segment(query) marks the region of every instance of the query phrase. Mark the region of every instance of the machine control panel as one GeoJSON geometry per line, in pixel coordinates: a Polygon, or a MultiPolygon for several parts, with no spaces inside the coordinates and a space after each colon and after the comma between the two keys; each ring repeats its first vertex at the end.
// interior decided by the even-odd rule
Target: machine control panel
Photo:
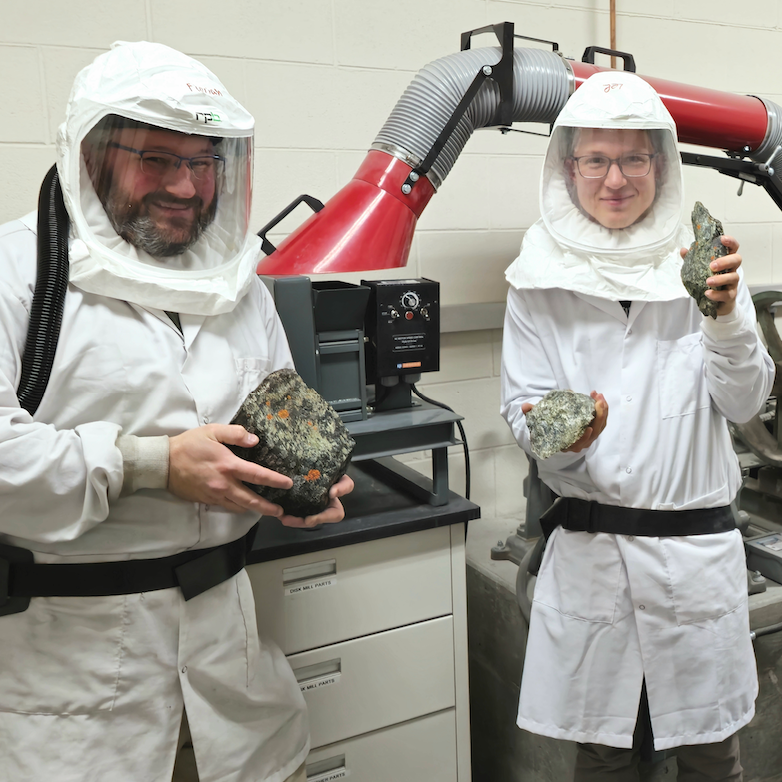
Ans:
{"type": "Polygon", "coordinates": [[[439,283],[424,278],[413,279],[370,281],[361,282],[371,290],[366,319],[367,352],[367,380],[370,384],[383,377],[395,377],[439,370],[439,283]]]}

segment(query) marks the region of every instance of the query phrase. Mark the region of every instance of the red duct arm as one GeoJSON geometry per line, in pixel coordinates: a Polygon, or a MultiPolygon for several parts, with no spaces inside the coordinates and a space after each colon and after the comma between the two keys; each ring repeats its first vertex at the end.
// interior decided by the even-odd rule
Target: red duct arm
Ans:
{"type": "MultiPolygon", "coordinates": [[[[641,75],[658,93],[675,121],[680,141],[745,154],[758,148],[763,142],[767,132],[768,120],[766,108],[762,101],[756,97],[738,95],[669,81],[641,75]]],[[[570,62],[578,87],[595,72],[611,70],[582,62],[570,62]]]]}

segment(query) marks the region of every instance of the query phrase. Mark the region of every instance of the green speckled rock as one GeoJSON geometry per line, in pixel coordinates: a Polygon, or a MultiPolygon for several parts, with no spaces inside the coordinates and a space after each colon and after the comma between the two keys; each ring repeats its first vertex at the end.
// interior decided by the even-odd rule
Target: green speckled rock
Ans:
{"type": "Polygon", "coordinates": [[[696,203],[691,216],[695,239],[685,256],[681,272],[682,281],[689,294],[693,297],[704,316],[717,317],[717,304],[704,295],[707,289],[706,280],[715,274],[710,270],[710,263],[716,258],[725,256],[730,252],[721,242],[723,228],[722,223],[712,217],[700,201],[696,203]]]}
{"type": "Polygon", "coordinates": [[[328,489],[346,472],[355,444],[338,414],[317,392],[307,386],[294,370],[282,369],[270,374],[255,391],[249,394],[233,421],[259,437],[259,443],[252,448],[229,446],[238,456],[288,476],[293,479],[293,487],[288,490],[252,485],[252,489],[265,498],[282,506],[287,514],[303,517],[322,512],[329,503],[328,489]]]}
{"type": "Polygon", "coordinates": [[[568,390],[554,390],[545,395],[526,416],[526,421],[530,434],[530,442],[532,450],[538,458],[545,459],[573,445],[583,434],[586,429],[593,421],[595,414],[595,401],[589,396],[568,390]]]}

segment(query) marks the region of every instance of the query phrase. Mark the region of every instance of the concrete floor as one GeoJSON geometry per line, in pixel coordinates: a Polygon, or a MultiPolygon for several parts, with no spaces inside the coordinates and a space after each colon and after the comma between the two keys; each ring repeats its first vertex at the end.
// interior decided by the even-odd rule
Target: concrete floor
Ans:
{"type": "MultiPolygon", "coordinates": [[[[473,782],[564,782],[572,778],[575,747],[573,743],[533,735],[516,727],[515,720],[526,637],[526,626],[516,601],[515,584],[518,568],[511,562],[490,560],[490,548],[514,533],[519,523],[517,518],[479,519],[469,524],[467,546],[467,576],[473,775],[473,782]]],[[[756,717],[740,733],[745,782],[782,782],[782,633],[759,638],[755,643],[760,684],[756,717]]],[[[750,601],[752,628],[782,622],[782,586],[771,585],[766,594],[753,596],[750,601]]],[[[673,782],[676,778],[675,756],[642,766],[641,782],[673,782]]]]}

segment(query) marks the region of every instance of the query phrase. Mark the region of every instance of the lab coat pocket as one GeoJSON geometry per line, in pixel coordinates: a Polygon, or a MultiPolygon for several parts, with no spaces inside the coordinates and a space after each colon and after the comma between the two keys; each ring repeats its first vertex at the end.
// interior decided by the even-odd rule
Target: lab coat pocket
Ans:
{"type": "Polygon", "coordinates": [[[746,561],[740,533],[736,530],[726,533],[692,536],[684,538],[661,538],[661,545],[669,573],[671,593],[676,620],[679,626],[714,619],[732,612],[746,600],[746,561]],[[721,578],[717,580],[711,574],[720,574],[721,578]],[[716,583],[720,584],[718,589],[713,588],[716,583]]]}
{"type": "Polygon", "coordinates": [[[127,596],[105,597],[68,597],[34,598],[26,612],[0,617],[0,710],[21,713],[50,714],[87,714],[112,709],[121,679],[127,600],[127,596]]]}
{"type": "Polygon", "coordinates": [[[609,536],[563,530],[558,527],[549,540],[535,588],[534,601],[554,609],[564,615],[591,622],[612,623],[614,619],[623,565],[616,544],[609,536]]]}
{"type": "Polygon", "coordinates": [[[699,409],[710,407],[710,398],[706,383],[705,370],[702,354],[701,333],[692,333],[679,340],[657,341],[657,368],[661,413],[664,419],[693,414],[699,409]]]}

